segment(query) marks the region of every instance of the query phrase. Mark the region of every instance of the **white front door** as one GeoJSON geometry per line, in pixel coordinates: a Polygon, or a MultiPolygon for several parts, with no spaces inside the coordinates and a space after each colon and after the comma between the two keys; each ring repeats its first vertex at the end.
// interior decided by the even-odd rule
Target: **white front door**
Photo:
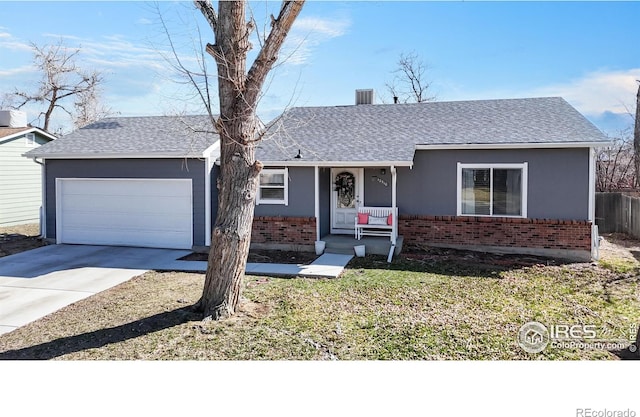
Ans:
{"type": "Polygon", "coordinates": [[[331,185],[332,189],[331,206],[331,233],[338,234],[353,234],[358,207],[364,203],[363,168],[333,168],[331,171],[331,185]]]}

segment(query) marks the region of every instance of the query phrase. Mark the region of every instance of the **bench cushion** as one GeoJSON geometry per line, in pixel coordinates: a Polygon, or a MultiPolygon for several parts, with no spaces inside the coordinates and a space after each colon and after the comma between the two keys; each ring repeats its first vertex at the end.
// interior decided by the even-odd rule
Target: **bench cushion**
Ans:
{"type": "Polygon", "coordinates": [[[387,217],[383,217],[369,216],[369,219],[368,224],[371,225],[384,225],[384,226],[388,225],[387,222],[387,217]]]}
{"type": "Polygon", "coordinates": [[[358,213],[358,224],[368,224],[369,220],[369,214],[367,213],[358,213]]]}

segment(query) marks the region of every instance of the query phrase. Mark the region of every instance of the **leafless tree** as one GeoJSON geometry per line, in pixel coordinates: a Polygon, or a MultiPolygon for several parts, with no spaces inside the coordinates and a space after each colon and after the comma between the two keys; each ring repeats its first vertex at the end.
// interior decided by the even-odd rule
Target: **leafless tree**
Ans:
{"type": "Polygon", "coordinates": [[[73,115],[73,122],[76,129],[87,125],[105,117],[110,116],[115,114],[110,107],[106,106],[101,98],[101,91],[98,85],[96,88],[80,92],[75,96],[74,105],[75,111],[73,115]]]}
{"type": "Polygon", "coordinates": [[[634,126],[633,144],[636,176],[635,186],[640,187],[640,127],[640,81],[638,81],[639,85],[636,97],[636,104],[634,126]]]}
{"type": "Polygon", "coordinates": [[[429,94],[429,90],[431,83],[426,78],[428,67],[415,52],[406,54],[402,52],[397,64],[397,69],[393,71],[394,77],[391,83],[386,84],[388,90],[394,98],[394,101],[398,101],[406,103],[410,102],[414,102],[418,103],[423,102],[434,101],[436,97],[429,94]]]}
{"type": "Polygon", "coordinates": [[[609,192],[619,190],[626,190],[634,188],[636,180],[634,149],[633,139],[629,130],[620,132],[617,138],[612,138],[612,146],[605,148],[601,148],[597,150],[596,159],[596,190],[599,192],[609,192]]]}
{"type": "Polygon", "coordinates": [[[73,120],[77,127],[105,116],[111,111],[99,105],[99,87],[104,81],[103,75],[97,71],[87,71],[79,67],[75,61],[81,49],[68,49],[61,40],[56,45],[40,46],[32,43],[35,67],[41,73],[41,78],[34,91],[17,88],[12,92],[7,94],[6,100],[10,107],[19,109],[30,103],[35,103],[44,107],[40,113],[38,119],[42,118],[42,129],[49,131],[52,118],[57,109],[67,113],[73,120]]]}
{"type": "Polygon", "coordinates": [[[206,44],[205,51],[216,61],[219,104],[219,116],[215,119],[215,128],[220,137],[220,172],[217,185],[219,190],[218,212],[214,227],[203,294],[197,305],[207,320],[225,318],[235,313],[239,301],[242,278],[244,274],[249,249],[257,188],[257,180],[263,165],[255,158],[255,145],[264,133],[256,115],[256,109],[265,80],[276,61],[281,47],[295,20],[303,7],[304,0],[286,0],[282,2],[277,17],[272,15],[270,29],[260,42],[260,48],[255,59],[247,71],[247,55],[252,47],[249,41],[251,34],[257,28],[253,17],[247,18],[247,0],[219,1],[216,11],[210,0],[194,1],[195,5],[205,18],[214,34],[215,42],[206,44]]]}

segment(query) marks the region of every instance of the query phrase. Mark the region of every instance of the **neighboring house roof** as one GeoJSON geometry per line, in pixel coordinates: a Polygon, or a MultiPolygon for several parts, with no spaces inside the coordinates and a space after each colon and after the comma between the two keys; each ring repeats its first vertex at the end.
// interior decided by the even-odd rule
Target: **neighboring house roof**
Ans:
{"type": "Polygon", "coordinates": [[[15,128],[7,127],[0,127],[0,141],[4,141],[18,137],[23,136],[29,133],[37,133],[46,139],[50,140],[50,141],[55,139],[57,137],[39,128],[35,127],[28,126],[26,127],[19,127],[15,128]]]}
{"type": "Polygon", "coordinates": [[[258,145],[257,156],[263,162],[290,162],[296,164],[320,162],[343,163],[394,163],[398,165],[411,165],[416,149],[434,147],[475,147],[505,145],[521,145],[525,147],[542,147],[550,145],[571,146],[608,143],[607,137],[561,97],[545,98],[535,98],[403,104],[337,106],[292,108],[270,124],[269,129],[262,142],[258,145]],[[295,159],[299,149],[302,157],[295,159]]]}
{"type": "Polygon", "coordinates": [[[105,158],[202,157],[219,139],[218,134],[212,132],[213,127],[209,117],[205,115],[197,116],[162,116],[140,117],[112,117],[103,119],[79,129],[54,141],[26,153],[25,156],[44,158],[105,158]]]}

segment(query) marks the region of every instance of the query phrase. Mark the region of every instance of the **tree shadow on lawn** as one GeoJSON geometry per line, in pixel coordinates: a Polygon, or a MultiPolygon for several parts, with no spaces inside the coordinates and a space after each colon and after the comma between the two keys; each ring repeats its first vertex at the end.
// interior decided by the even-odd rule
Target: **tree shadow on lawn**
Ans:
{"type": "Polygon", "coordinates": [[[196,312],[194,306],[189,306],[161,313],[118,326],[61,338],[37,345],[3,352],[0,353],[0,360],[46,360],[89,349],[100,348],[113,343],[121,342],[173,327],[191,321],[198,321],[202,319],[202,315],[196,312]]]}
{"type": "Polygon", "coordinates": [[[474,276],[486,278],[499,278],[499,272],[519,269],[536,265],[559,265],[570,263],[555,259],[524,255],[503,255],[452,249],[430,248],[425,251],[408,251],[394,257],[391,263],[387,263],[387,256],[377,255],[368,255],[362,258],[353,258],[346,267],[350,269],[382,269],[400,271],[420,272],[451,276],[474,276]]]}

